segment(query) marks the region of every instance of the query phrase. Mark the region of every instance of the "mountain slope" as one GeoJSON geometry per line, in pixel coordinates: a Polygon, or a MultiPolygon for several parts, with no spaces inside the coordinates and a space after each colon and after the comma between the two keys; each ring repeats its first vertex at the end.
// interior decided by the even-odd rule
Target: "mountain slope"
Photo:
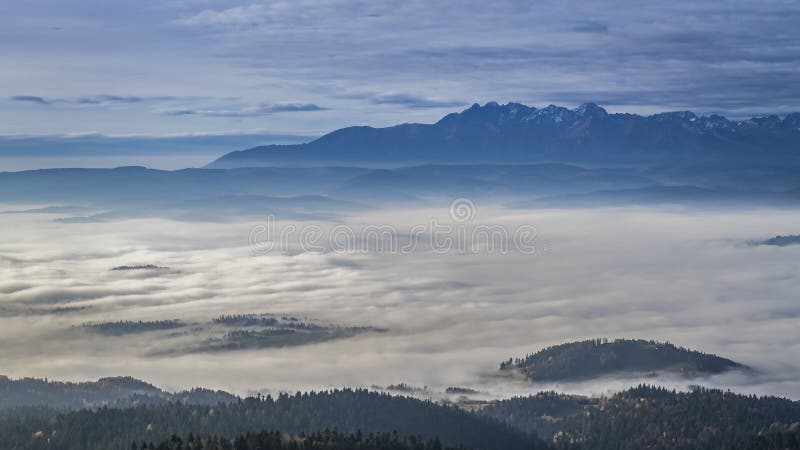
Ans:
{"type": "Polygon", "coordinates": [[[656,387],[641,386],[607,397],[596,398],[551,393],[540,393],[534,396],[513,398],[496,402],[481,410],[481,414],[506,422],[522,431],[533,432],[553,442],[555,449],[683,449],[798,448],[796,440],[793,445],[786,441],[781,446],[744,447],[754,438],[763,434],[768,428],[778,431],[784,428],[797,431],[797,424],[792,428],[779,425],[797,423],[800,419],[800,403],[783,398],[749,396],[708,389],[696,388],[689,392],[675,392],[656,387]]]}
{"type": "Polygon", "coordinates": [[[225,392],[202,389],[172,393],[164,391],[146,382],[130,377],[110,377],[91,382],[62,382],[31,378],[13,379],[0,375],[0,411],[29,406],[45,406],[56,409],[74,409],[99,407],[105,405],[120,406],[137,403],[157,403],[175,401],[200,404],[213,404],[237,400],[237,397],[225,392]]]}
{"type": "Polygon", "coordinates": [[[504,450],[545,448],[536,437],[489,418],[476,416],[449,406],[443,406],[427,401],[357,390],[326,391],[245,399],[210,405],[178,403],[144,404],[123,409],[113,408],[74,411],[61,414],[56,411],[43,410],[32,416],[17,414],[0,417],[0,448],[102,449],[129,448],[132,441],[161,441],[173,434],[186,436],[191,433],[232,437],[248,432],[270,429],[289,434],[311,433],[328,429],[346,433],[396,432],[400,435],[420,435],[426,438],[439,438],[446,445],[465,445],[475,449],[504,450]]]}
{"type": "Polygon", "coordinates": [[[313,166],[338,164],[380,167],[428,163],[506,163],[561,162],[585,164],[657,164],[714,163],[739,164],[748,163],[769,164],[800,163],[800,113],[789,114],[782,119],[777,116],[760,117],[742,121],[732,121],[718,115],[698,116],[689,111],[664,113],[647,116],[631,114],[610,114],[597,105],[589,103],[572,110],[552,105],[539,109],[516,103],[500,104],[491,102],[481,106],[477,104],[461,112],[449,114],[434,124],[405,124],[384,128],[350,127],[337,130],[309,143],[294,145],[269,145],[230,153],[211,163],[208,167],[223,168],[258,166],[313,166]]]}

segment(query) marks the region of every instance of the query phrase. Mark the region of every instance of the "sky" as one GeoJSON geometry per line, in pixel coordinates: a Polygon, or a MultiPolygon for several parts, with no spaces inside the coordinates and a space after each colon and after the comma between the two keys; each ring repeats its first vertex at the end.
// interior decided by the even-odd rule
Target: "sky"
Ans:
{"type": "Polygon", "coordinates": [[[445,114],[477,103],[516,101],[539,107],[552,103],[571,107],[592,100],[615,112],[647,113],[690,109],[700,113],[719,113],[735,118],[800,110],[800,2],[791,0],[741,1],[533,1],[511,0],[457,2],[305,0],[284,1],[166,0],[115,2],[96,0],[6,0],[0,8],[0,136],[175,136],[256,134],[294,136],[300,141],[348,125],[384,126],[406,122],[433,122],[445,114]]]}

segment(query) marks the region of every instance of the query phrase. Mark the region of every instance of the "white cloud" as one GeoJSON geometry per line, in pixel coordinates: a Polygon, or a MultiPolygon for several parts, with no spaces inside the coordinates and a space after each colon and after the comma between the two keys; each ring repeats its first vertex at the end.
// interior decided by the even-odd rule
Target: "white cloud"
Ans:
{"type": "MultiPolygon", "coordinates": [[[[711,212],[627,209],[504,211],[480,204],[478,220],[506,225],[535,224],[541,241],[553,247],[549,254],[470,255],[419,253],[408,255],[252,255],[246,241],[252,223],[181,223],[155,219],[61,226],[40,215],[13,215],[0,224],[5,239],[0,246],[0,268],[13,283],[0,285],[2,307],[84,306],[90,309],[44,316],[0,311],[0,339],[5,347],[3,372],[16,376],[82,379],[129,373],[167,387],[202,385],[244,392],[254,389],[304,389],[403,382],[440,388],[452,385],[472,385],[499,395],[537,390],[548,386],[503,385],[487,377],[506,357],[523,355],[551,344],[591,337],[640,337],[664,340],[729,357],[762,370],[758,378],[724,377],[703,381],[741,391],[800,397],[800,382],[796,377],[800,352],[795,335],[800,313],[795,301],[799,280],[793,270],[800,248],[756,248],[743,244],[750,239],[795,231],[785,227],[800,220],[797,211],[711,212]],[[326,322],[384,327],[390,332],[301,347],[250,352],[154,358],[143,355],[164,343],[140,336],[132,340],[89,338],[69,328],[89,320],[156,319],[206,320],[216,314],[241,312],[278,312],[304,316],[326,322]],[[150,276],[108,271],[114,265],[151,263],[172,268],[166,275],[150,276]]],[[[350,219],[349,224],[391,223],[404,228],[448,211],[379,211],[350,219]]],[[[625,385],[621,383],[560,385],[559,389],[596,393],[625,385]]],[[[678,386],[686,382],[666,379],[663,383],[678,386]]]]}
{"type": "Polygon", "coordinates": [[[174,22],[179,25],[194,26],[232,26],[236,27],[247,26],[255,26],[264,23],[268,19],[271,8],[267,5],[259,4],[251,4],[253,5],[239,6],[219,11],[210,9],[203,10],[198,13],[184,18],[178,19],[174,22]]]}

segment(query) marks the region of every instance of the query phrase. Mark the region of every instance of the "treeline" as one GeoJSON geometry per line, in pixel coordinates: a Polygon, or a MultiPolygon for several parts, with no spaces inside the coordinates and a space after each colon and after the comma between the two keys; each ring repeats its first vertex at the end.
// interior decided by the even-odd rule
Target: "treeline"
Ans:
{"type": "Polygon", "coordinates": [[[542,393],[535,396],[498,401],[481,410],[480,414],[504,421],[521,431],[534,432],[553,443],[557,449],[639,449],[644,448],[667,449],[719,449],[746,448],[756,445],[770,445],[780,439],[790,441],[789,432],[765,434],[765,430],[774,424],[790,424],[800,421],[800,403],[774,397],[746,396],[718,390],[698,388],[690,392],[677,392],[656,387],[641,386],[606,398],[590,398],[552,393],[542,393]]]}
{"type": "MultiPolygon", "coordinates": [[[[0,413],[0,449],[130,449],[135,442],[137,450],[146,449],[318,449],[424,449],[452,446],[502,450],[550,448],[562,450],[615,449],[619,450],[648,449],[745,449],[762,450],[798,448],[800,441],[800,403],[775,397],[748,396],[699,387],[686,393],[643,385],[608,397],[597,398],[548,392],[489,403],[475,413],[427,401],[360,390],[347,390],[242,399],[205,390],[188,391],[182,401],[179,393],[166,398],[146,393],[133,395],[118,406],[83,409],[71,412],[42,407],[19,408],[0,413]]],[[[125,378],[102,381],[103,385],[141,387],[138,380],[125,378]]],[[[0,387],[9,380],[0,378],[0,387]]]]}
{"type": "Polygon", "coordinates": [[[11,379],[5,376],[0,376],[0,410],[24,406],[30,406],[43,405],[55,408],[67,408],[71,409],[91,407],[116,401],[120,399],[129,397],[135,394],[162,395],[164,392],[154,386],[131,377],[120,377],[102,378],[95,382],[82,382],[78,383],[50,381],[46,379],[29,378],[11,379]]]}
{"type": "Polygon", "coordinates": [[[147,264],[145,265],[125,265],[113,267],[111,270],[114,271],[140,270],[154,270],[158,269],[163,270],[168,269],[168,267],[164,267],[151,264],[147,264]]]}
{"type": "Polygon", "coordinates": [[[306,329],[315,330],[329,328],[324,326],[309,322],[305,322],[295,317],[287,316],[283,316],[279,318],[275,316],[267,315],[243,314],[244,315],[220,316],[214,319],[212,323],[227,325],[251,327],[257,326],[296,329],[306,329]]]}
{"type": "Polygon", "coordinates": [[[242,329],[230,331],[222,336],[211,338],[197,345],[182,350],[187,353],[196,352],[210,352],[273,348],[304,345],[351,337],[364,332],[375,331],[370,328],[353,328],[341,327],[297,329],[280,327],[268,329],[242,329]]]}
{"type": "Polygon", "coordinates": [[[480,392],[474,389],[462,387],[448,387],[445,389],[445,393],[449,394],[470,395],[479,394],[480,392]]]}
{"type": "Polygon", "coordinates": [[[212,323],[217,324],[235,326],[266,326],[268,327],[277,326],[283,323],[288,324],[297,324],[301,322],[298,318],[294,317],[286,316],[279,318],[277,316],[270,314],[234,314],[230,315],[221,315],[213,319],[212,318],[212,323]]]}
{"type": "Polygon", "coordinates": [[[528,434],[488,417],[477,416],[453,407],[438,405],[431,402],[359,390],[337,391],[255,398],[217,405],[193,405],[177,403],[145,405],[123,409],[103,408],[29,417],[7,416],[0,418],[0,435],[4,448],[25,449],[53,448],[70,450],[130,448],[132,442],[162,442],[172,435],[183,436],[193,433],[230,438],[258,430],[279,430],[283,433],[298,435],[326,429],[336,429],[343,433],[374,433],[396,431],[400,436],[412,435],[432,439],[438,437],[445,445],[463,445],[474,448],[506,450],[543,448],[543,444],[528,434]]]}
{"type": "Polygon", "coordinates": [[[327,430],[305,436],[288,436],[276,431],[264,431],[256,433],[247,433],[232,439],[217,436],[204,438],[190,434],[185,440],[175,435],[158,444],[144,444],[139,446],[134,442],[130,448],[134,450],[466,450],[463,446],[454,447],[442,445],[438,438],[426,439],[419,436],[408,436],[400,438],[397,433],[377,433],[363,434],[359,432],[348,434],[327,430]]]}
{"type": "Polygon", "coordinates": [[[119,335],[132,334],[181,328],[188,326],[185,322],[175,319],[166,320],[144,321],[140,320],[134,321],[127,320],[111,322],[88,322],[81,325],[83,329],[94,333],[106,335],[119,335]]]}
{"type": "Polygon", "coordinates": [[[668,369],[680,372],[688,376],[701,374],[718,373],[743,366],[731,360],[714,355],[675,346],[668,342],[658,342],[651,340],[618,339],[611,341],[604,339],[593,339],[551,346],[522,358],[507,360],[500,365],[501,370],[516,368],[521,369],[529,379],[540,381],[550,381],[581,378],[590,378],[615,372],[632,371],[649,372],[668,369]]]}
{"type": "Polygon", "coordinates": [[[226,392],[199,388],[175,393],[166,392],[150,384],[131,377],[118,377],[102,378],[96,381],[75,383],[50,381],[46,379],[29,378],[11,379],[5,376],[0,376],[0,411],[9,410],[22,407],[45,406],[57,410],[67,410],[87,408],[97,408],[102,406],[125,407],[143,404],[161,404],[171,402],[177,402],[195,404],[213,404],[238,401],[238,397],[226,392]]]}

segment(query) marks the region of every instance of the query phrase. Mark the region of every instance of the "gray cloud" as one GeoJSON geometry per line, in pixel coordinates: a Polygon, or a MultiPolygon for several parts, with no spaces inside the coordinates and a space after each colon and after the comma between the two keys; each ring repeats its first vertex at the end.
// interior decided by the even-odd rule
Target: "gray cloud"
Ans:
{"type": "MultiPolygon", "coordinates": [[[[309,74],[334,72],[336,79],[368,83],[424,84],[445,78],[458,88],[447,93],[454,98],[464,98],[464,92],[470,92],[470,100],[493,99],[550,103],[568,82],[571,88],[594,85],[595,91],[619,99],[622,104],[647,105],[653,110],[681,104],[688,108],[726,112],[727,104],[749,105],[754,111],[798,109],[800,101],[794,81],[787,87],[769,79],[780,74],[796,77],[800,55],[795,49],[800,35],[792,32],[775,35],[753,31],[768,22],[772,29],[783,29],[798,12],[796,7],[774,3],[745,7],[739,4],[693,7],[687,4],[607,9],[599,4],[560,8],[548,1],[526,9],[517,2],[500,2],[488,9],[472,2],[457,14],[447,15],[447,24],[421,19],[419,25],[410,28],[407,17],[438,17],[442,11],[435,5],[410,2],[394,13],[381,10],[379,19],[366,19],[348,2],[328,2],[324,6],[337,5],[343,8],[328,18],[325,11],[302,14],[302,6],[275,8],[265,6],[202,11],[203,25],[210,26],[212,17],[234,19],[238,25],[247,24],[248,41],[225,49],[232,57],[259,67],[258,59],[266,61],[266,54],[283,54],[277,44],[306,48],[305,25],[320,27],[323,58],[316,61],[300,57],[299,64],[317,66],[320,71],[295,74],[306,79],[309,74]],[[694,99],[711,92],[727,100],[725,104],[694,103],[694,99]],[[669,104],[662,103],[662,97],[645,95],[666,86],[673,92],[669,104]],[[750,86],[726,86],[724,80],[733,77],[749,77],[750,86]],[[346,16],[349,28],[325,34],[333,20],[340,21],[346,16]],[[364,36],[377,36],[373,47],[358,45],[364,36]],[[468,19],[476,14],[486,15],[480,24],[468,19]],[[597,18],[575,24],[575,16],[597,18]],[[745,26],[751,16],[761,24],[745,26]],[[352,45],[353,52],[339,51],[346,45],[352,45]],[[781,95],[768,94],[781,87],[781,95]],[[756,76],[745,65],[761,73],[756,76]],[[585,34],[599,35],[595,40],[585,34]]],[[[731,113],[740,114],[741,106],[731,113]]],[[[371,7],[380,10],[380,3],[371,7]]]]}
{"type": "Polygon", "coordinates": [[[14,96],[10,98],[13,101],[24,102],[28,102],[45,105],[50,103],[42,97],[37,96],[21,95],[17,95],[19,96],[14,96]]]}
{"type": "Polygon", "coordinates": [[[67,98],[46,98],[38,96],[20,95],[10,97],[12,101],[30,102],[44,105],[61,104],[86,105],[135,104],[136,103],[160,101],[170,101],[177,100],[180,98],[169,96],[156,96],[148,97],[101,94],[101,95],[67,98]]]}
{"type": "Polygon", "coordinates": [[[164,110],[161,114],[172,116],[190,116],[227,117],[254,117],[286,112],[300,112],[323,111],[329,109],[313,104],[289,103],[283,104],[265,104],[237,109],[184,109],[164,110]]]}
{"type": "Polygon", "coordinates": [[[359,96],[357,95],[351,96],[356,98],[360,97],[366,99],[375,104],[399,105],[410,108],[450,108],[461,107],[470,103],[464,101],[442,100],[428,98],[404,93],[396,94],[367,94],[359,96]]]}
{"type": "MultiPolygon", "coordinates": [[[[145,101],[146,99],[141,97],[135,96],[100,95],[96,96],[90,97],[85,97],[69,100],[62,100],[60,101],[81,104],[95,104],[118,103],[128,104],[131,103],[137,103],[145,101]]],[[[158,97],[153,99],[159,100],[172,98],[168,98],[158,97]]]]}
{"type": "MultiPolygon", "coordinates": [[[[348,0],[165,2],[146,0],[116,7],[114,14],[77,0],[46,0],[36,8],[24,4],[14,5],[0,19],[4,32],[13,38],[0,43],[7,64],[18,69],[0,73],[0,85],[15,88],[5,98],[22,93],[48,93],[40,100],[66,99],[91,108],[20,108],[19,101],[0,104],[0,134],[58,134],[81,129],[87,123],[103,134],[200,132],[207,129],[213,116],[216,131],[263,126],[262,116],[278,112],[249,105],[261,98],[313,99],[338,114],[273,115],[270,124],[274,131],[314,135],[353,124],[382,126],[405,122],[435,122],[446,108],[457,109],[461,102],[516,101],[537,106],[605,99],[610,110],[651,113],[679,108],[738,117],[800,110],[800,4],[775,0],[745,3],[735,0],[699,3],[686,0],[645,4],[631,0],[617,2],[541,1],[537,2],[464,0],[456,10],[446,3],[411,0],[403,2],[348,0]],[[182,104],[160,105],[159,112],[169,109],[173,115],[153,114],[146,96],[82,96],[89,85],[97,92],[158,92],[181,98],[182,104]],[[242,100],[233,107],[222,107],[231,96],[242,100]],[[187,97],[204,97],[216,103],[188,101],[187,97]],[[55,38],[51,27],[64,28],[55,38]]],[[[31,98],[23,101],[45,104],[31,98]]]]}

